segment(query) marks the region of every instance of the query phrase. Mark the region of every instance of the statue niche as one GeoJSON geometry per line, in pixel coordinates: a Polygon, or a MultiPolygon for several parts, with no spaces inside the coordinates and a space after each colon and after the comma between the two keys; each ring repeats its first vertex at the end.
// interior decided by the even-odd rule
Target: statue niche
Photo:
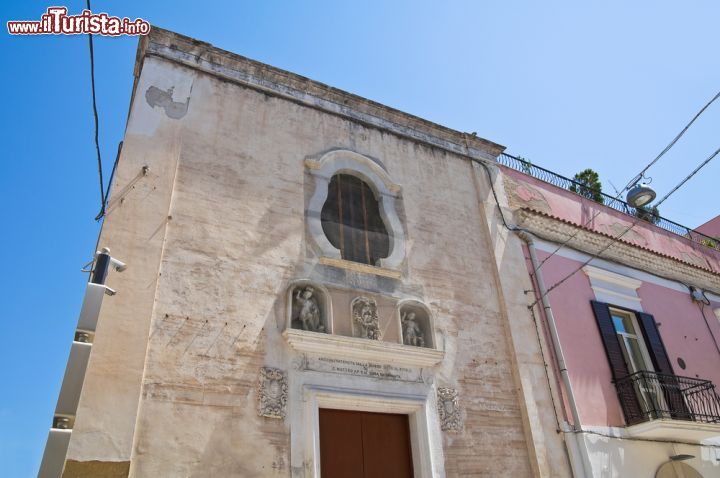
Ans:
{"type": "Polygon", "coordinates": [[[401,305],[399,312],[402,335],[402,343],[406,345],[433,348],[432,333],[432,327],[429,313],[426,308],[418,303],[414,303],[401,305]]]}
{"type": "Polygon", "coordinates": [[[403,344],[421,347],[425,347],[424,333],[417,321],[416,316],[416,312],[412,311],[402,312],[401,319],[403,344]]]}
{"type": "Polygon", "coordinates": [[[379,319],[377,311],[377,304],[375,300],[367,297],[357,297],[351,302],[352,318],[353,322],[354,336],[374,340],[381,340],[381,335],[379,324],[379,319]]]}
{"type": "Polygon", "coordinates": [[[315,288],[307,284],[301,284],[292,289],[291,328],[298,329],[314,332],[327,333],[326,319],[323,306],[325,298],[318,300],[318,294],[315,288]]]}

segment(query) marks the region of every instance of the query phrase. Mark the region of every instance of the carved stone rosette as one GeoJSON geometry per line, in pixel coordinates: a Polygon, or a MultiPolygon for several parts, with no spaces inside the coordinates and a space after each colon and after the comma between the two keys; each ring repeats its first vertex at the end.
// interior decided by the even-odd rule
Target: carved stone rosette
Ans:
{"type": "Polygon", "coordinates": [[[457,389],[441,387],[437,389],[437,400],[438,412],[440,420],[441,429],[444,431],[459,431],[462,427],[457,389]]]}
{"type": "Polygon", "coordinates": [[[260,369],[260,375],[258,389],[258,415],[266,417],[284,419],[286,414],[286,405],[288,392],[287,387],[287,380],[286,373],[280,369],[264,367],[260,369]]]}
{"type": "Polygon", "coordinates": [[[381,340],[381,335],[379,324],[379,319],[377,311],[377,304],[375,300],[367,297],[356,297],[351,304],[353,322],[355,325],[355,336],[375,340],[381,340]]]}

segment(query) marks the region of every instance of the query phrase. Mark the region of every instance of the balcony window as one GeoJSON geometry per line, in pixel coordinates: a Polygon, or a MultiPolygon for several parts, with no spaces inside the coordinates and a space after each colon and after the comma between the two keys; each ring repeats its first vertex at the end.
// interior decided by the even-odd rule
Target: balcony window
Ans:
{"type": "MultiPolygon", "coordinates": [[[[611,308],[610,312],[623,356],[629,374],[649,372],[654,372],[652,362],[638,323],[635,314],[611,308]]],[[[632,393],[639,403],[641,410],[641,414],[650,414],[652,410],[663,409],[667,407],[664,402],[662,390],[643,380],[632,381],[632,389],[626,392],[632,393]]]]}
{"type": "Polygon", "coordinates": [[[708,380],[672,375],[668,375],[649,371],[640,371],[614,381],[627,422],[633,424],[658,419],[686,420],[707,423],[720,423],[720,399],[712,382],[708,380]],[[639,402],[640,414],[634,403],[630,403],[633,399],[639,402]]]}
{"type": "Polygon", "coordinates": [[[632,425],[653,420],[664,419],[720,423],[720,399],[711,381],[675,375],[653,316],[649,314],[609,305],[601,302],[591,301],[592,306],[608,359],[619,398],[627,424],[632,425]]]}

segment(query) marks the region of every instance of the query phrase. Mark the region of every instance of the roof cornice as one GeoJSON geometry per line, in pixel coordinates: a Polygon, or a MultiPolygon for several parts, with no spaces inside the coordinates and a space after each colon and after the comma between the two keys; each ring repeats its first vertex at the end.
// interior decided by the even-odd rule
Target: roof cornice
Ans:
{"type": "Polygon", "coordinates": [[[704,267],[663,254],[608,235],[590,230],[534,210],[526,209],[519,209],[515,213],[518,224],[544,240],[555,243],[567,243],[567,247],[593,255],[607,246],[610,240],[616,241],[602,253],[599,257],[605,260],[624,265],[681,283],[691,285],[720,294],[720,275],[704,267]]]}
{"type": "Polygon", "coordinates": [[[141,40],[138,47],[135,71],[139,75],[146,57],[161,58],[227,81],[335,115],[412,140],[442,149],[452,153],[493,162],[506,147],[471,134],[460,132],[310,79],[221,49],[200,41],[157,27],[153,26],[149,35],[141,40]]]}

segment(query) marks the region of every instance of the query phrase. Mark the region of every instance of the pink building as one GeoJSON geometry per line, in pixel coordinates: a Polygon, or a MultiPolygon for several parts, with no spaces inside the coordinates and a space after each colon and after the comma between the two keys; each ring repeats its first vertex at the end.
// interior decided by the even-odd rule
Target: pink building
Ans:
{"type": "Polygon", "coordinates": [[[695,230],[707,236],[711,236],[712,238],[716,239],[720,238],[720,214],[718,216],[705,223],[697,228],[695,230]]]}
{"type": "Polygon", "coordinates": [[[662,218],[655,224],[637,218],[626,204],[606,195],[603,205],[568,190],[571,181],[507,155],[500,155],[501,173],[507,205],[517,227],[521,228],[529,274],[540,280],[533,280],[535,298],[531,302],[549,369],[548,379],[556,399],[559,429],[563,430],[575,476],[661,477],[682,476],[720,476],[720,400],[714,386],[720,384],[720,251],[715,241],[701,234],[720,236],[720,217],[709,222],[699,231],[690,231],[662,218]],[[540,299],[546,289],[547,304],[540,299]],[[558,343],[553,347],[553,329],[558,343]]]}

